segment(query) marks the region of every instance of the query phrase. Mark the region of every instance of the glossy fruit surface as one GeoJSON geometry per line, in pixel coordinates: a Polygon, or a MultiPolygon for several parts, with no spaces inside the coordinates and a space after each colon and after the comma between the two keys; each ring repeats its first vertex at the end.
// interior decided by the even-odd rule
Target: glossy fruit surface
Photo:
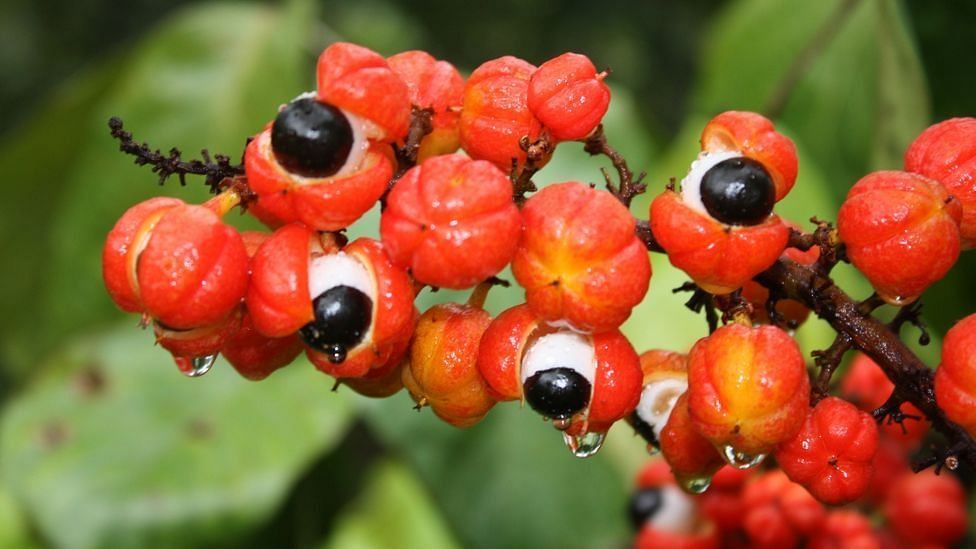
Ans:
{"type": "Polygon", "coordinates": [[[776,131],[771,121],[757,113],[742,111],[728,111],[715,116],[706,126],[701,136],[701,149],[710,153],[727,152],[737,152],[758,162],[769,174],[775,187],[775,201],[781,200],[788,194],[795,182],[798,170],[796,147],[788,137],[776,131]]]}
{"type": "Polygon", "coordinates": [[[410,101],[414,107],[432,109],[432,130],[421,142],[417,158],[421,162],[430,157],[456,152],[460,144],[459,129],[460,112],[463,101],[464,81],[455,67],[446,61],[438,60],[426,52],[415,50],[395,54],[387,59],[389,66],[406,84],[410,101]]]}
{"type": "Polygon", "coordinates": [[[610,89],[604,82],[604,74],[597,74],[595,67],[586,55],[567,52],[542,64],[531,76],[528,89],[527,100],[529,108],[545,127],[551,136],[557,140],[576,140],[585,138],[598,126],[608,108],[610,99],[610,89]]]}
{"type": "Polygon", "coordinates": [[[976,433],[976,314],[967,317],[955,324],[947,333],[943,341],[942,354],[942,362],[938,368],[935,378],[935,396],[938,404],[950,419],[963,427],[971,434],[976,433]]]}

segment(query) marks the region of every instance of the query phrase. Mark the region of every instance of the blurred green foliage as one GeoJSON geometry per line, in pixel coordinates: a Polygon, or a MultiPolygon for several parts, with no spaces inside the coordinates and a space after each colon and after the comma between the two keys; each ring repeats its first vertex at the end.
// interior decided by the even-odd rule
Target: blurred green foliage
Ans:
{"type": "MultiPolygon", "coordinates": [[[[601,66],[611,66],[614,98],[606,123],[608,135],[637,170],[648,170],[650,191],[632,206],[639,216],[671,177],[681,178],[698,150],[697,137],[708,117],[722,109],[776,110],[776,121],[799,145],[801,171],[797,186],[778,211],[801,223],[814,214],[830,219],[851,182],[872,169],[898,167],[902,149],[933,117],[976,113],[976,76],[946,52],[976,51],[967,28],[976,18],[971,3],[960,0],[942,6],[886,0],[857,0],[807,62],[798,62],[844,0],[787,3],[771,0],[597,3],[575,0],[556,4],[535,0],[459,6],[446,0],[252,3],[90,1],[66,10],[45,11],[39,3],[15,0],[0,7],[0,70],[19,76],[0,83],[4,113],[0,168],[7,176],[0,228],[8,261],[0,286],[0,395],[0,546],[118,547],[123,546],[526,547],[609,547],[627,543],[623,506],[633,473],[645,458],[641,444],[622,429],[614,430],[603,453],[584,462],[571,457],[551,428],[513,403],[500,404],[482,424],[464,432],[447,427],[427,412],[413,413],[406,395],[374,402],[338,390],[302,360],[259,385],[240,380],[224,363],[202,380],[183,379],[134,319],[115,310],[100,282],[100,247],[105,234],[128,205],[160,193],[197,201],[205,195],[200,185],[156,187],[153,175],[116,152],[104,122],[119,114],[136,136],[164,149],[178,145],[188,156],[203,148],[235,155],[280,103],[313,86],[314,57],[324,44],[342,37],[386,53],[421,47],[468,70],[488,58],[510,53],[538,62],[566,50],[586,51],[601,66]]],[[[705,333],[705,323],[670,292],[685,278],[657,255],[651,292],[623,329],[639,349],[658,346],[684,350],[705,333]]],[[[929,293],[929,319],[940,333],[976,304],[976,258],[965,253],[956,270],[929,293]]],[[[599,184],[602,162],[565,143],[537,180],[578,179],[599,184]]],[[[832,334],[823,322],[809,322],[797,335],[806,351],[826,346],[832,334]]],[[[841,268],[837,280],[855,296],[866,296],[870,289],[854,270],[841,268]]],[[[496,313],[522,297],[514,289],[493,292],[487,307],[496,313]]],[[[354,234],[376,234],[376,211],[352,228],[354,234]]],[[[426,293],[418,305],[463,298],[463,293],[426,293]]],[[[922,353],[931,364],[938,360],[937,340],[922,353]]]]}

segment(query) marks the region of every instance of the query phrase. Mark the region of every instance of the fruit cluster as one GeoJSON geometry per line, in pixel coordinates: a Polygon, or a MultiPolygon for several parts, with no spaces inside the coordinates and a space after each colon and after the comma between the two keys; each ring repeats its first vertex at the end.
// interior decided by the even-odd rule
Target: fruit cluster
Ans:
{"type": "MultiPolygon", "coordinates": [[[[671,468],[642,479],[641,523],[648,544],[683,536],[714,545],[716,532],[732,532],[754,544],[831,544],[834,538],[877,535],[863,516],[848,511],[826,512],[820,503],[841,504],[875,498],[890,516],[916,517],[908,499],[939,481],[925,476],[899,493],[889,481],[907,465],[905,453],[916,450],[928,424],[904,419],[925,415],[887,380],[892,372],[859,355],[843,380],[842,398],[826,395],[831,369],[814,386],[792,333],[821,302],[805,293],[773,294],[758,278],[777,264],[797,265],[814,280],[844,256],[868,278],[883,301],[900,306],[915,300],[975,242],[976,120],[954,119],[932,127],[906,153],[905,170],[870,173],[852,187],[840,210],[837,231],[824,224],[809,239],[773,211],[796,183],[798,162],[795,144],[758,113],[728,111],[715,116],[701,133],[701,152],[680,185],[671,185],[651,202],[649,220],[639,222],[629,210],[630,198],[643,187],[605,140],[601,124],[612,94],[588,57],[568,52],[538,66],[510,56],[485,62],[465,80],[452,65],[417,50],[386,57],[355,44],[336,43],[323,50],[317,65],[317,88],[288,102],[247,144],[241,172],[215,185],[220,192],[202,206],[155,197],[127,210],[107,237],[103,257],[104,279],[110,295],[123,310],[138,313],[188,376],[205,374],[220,353],[247,379],[260,380],[304,354],[317,369],[367,397],[387,397],[405,387],[415,402],[457,428],[475,425],[500,401],[522,401],[551,422],[577,457],[595,454],[611,426],[623,418],[671,468]],[[650,249],[659,249],[692,279],[698,302],[723,309],[723,321],[686,354],[655,349],[640,355],[619,329],[648,292],[651,276],[650,249]],[[536,192],[531,180],[559,144],[575,141],[610,158],[621,178],[608,192],[575,180],[552,184],[536,192]],[[510,266],[525,301],[494,316],[483,305],[500,272],[510,266]],[[472,291],[466,303],[444,303],[418,311],[414,297],[426,287],[472,291]],[[382,208],[377,237],[348,240],[343,231],[377,205],[382,208]],[[221,218],[239,205],[273,231],[239,233],[221,218]],[[771,454],[781,470],[753,477],[736,471],[758,466],[771,454]],[[871,413],[878,408],[899,422],[879,430],[871,413]],[[707,496],[692,501],[680,491],[701,493],[711,486],[707,496]]],[[[960,323],[947,337],[933,392],[946,417],[976,434],[976,315],[960,323]]],[[[913,539],[892,523],[893,535],[913,539]]]]}

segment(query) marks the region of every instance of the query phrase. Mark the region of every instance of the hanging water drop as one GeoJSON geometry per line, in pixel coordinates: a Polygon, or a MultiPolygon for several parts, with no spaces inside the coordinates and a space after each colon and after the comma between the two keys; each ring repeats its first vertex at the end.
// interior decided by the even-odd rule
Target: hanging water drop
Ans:
{"type": "Polygon", "coordinates": [[[693,494],[702,494],[710,487],[712,479],[708,476],[701,477],[688,477],[679,479],[679,483],[686,492],[693,494]]]}
{"type": "Polygon", "coordinates": [[[661,450],[659,444],[649,443],[646,446],[646,451],[648,455],[652,457],[660,454],[661,450]]]}
{"type": "Polygon", "coordinates": [[[552,421],[553,427],[558,430],[563,431],[567,429],[571,424],[571,418],[565,417],[567,418],[553,418],[552,421]]]}
{"type": "Polygon", "coordinates": [[[766,454],[760,454],[752,455],[738,451],[730,445],[726,445],[721,448],[722,458],[731,466],[738,469],[743,470],[749,469],[758,465],[766,458],[766,454]]]}
{"type": "Polygon", "coordinates": [[[587,458],[596,454],[600,449],[605,439],[605,433],[593,432],[589,432],[582,435],[571,435],[564,432],[563,435],[565,444],[576,458],[587,458]]]}
{"type": "Polygon", "coordinates": [[[184,375],[190,377],[198,377],[208,373],[216,361],[218,354],[214,354],[194,357],[190,358],[186,357],[173,357],[177,367],[184,375]]]}

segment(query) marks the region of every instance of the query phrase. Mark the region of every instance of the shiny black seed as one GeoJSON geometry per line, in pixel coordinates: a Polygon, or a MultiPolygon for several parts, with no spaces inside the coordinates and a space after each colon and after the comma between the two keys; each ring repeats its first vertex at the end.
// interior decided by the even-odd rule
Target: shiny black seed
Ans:
{"type": "Polygon", "coordinates": [[[589,381],[574,369],[565,367],[558,367],[537,372],[526,380],[523,385],[523,393],[526,400],[532,408],[543,416],[555,419],[564,419],[569,417],[585,408],[589,401],[591,390],[591,385],[589,381]]]}
{"type": "Polygon", "coordinates": [[[349,286],[341,285],[328,289],[313,300],[314,320],[300,329],[299,333],[302,340],[311,347],[325,354],[332,363],[340,363],[345,360],[347,351],[361,342],[370,325],[372,313],[372,300],[360,290],[349,286]]]}
{"type": "Polygon", "coordinates": [[[635,410],[630,417],[630,422],[635,432],[639,435],[649,444],[656,446],[660,445],[659,444],[652,425],[649,424],[641,418],[639,414],[635,410]]]}
{"type": "Polygon", "coordinates": [[[318,101],[310,97],[304,97],[291,102],[279,112],[272,126],[271,139],[272,149],[278,162],[290,172],[307,177],[325,177],[335,174],[345,163],[351,151],[353,142],[353,132],[347,117],[336,107],[318,101]]]}
{"type": "Polygon", "coordinates": [[[703,204],[710,215],[721,222],[732,225],[754,225],[763,222],[772,211],[775,201],[775,187],[769,174],[760,162],[744,157],[736,157],[720,162],[706,172],[701,181],[701,196],[703,204]]]}
{"type": "Polygon", "coordinates": [[[639,531],[648,520],[652,518],[661,507],[663,502],[661,491],[660,487],[650,487],[648,488],[642,488],[633,494],[629,503],[628,513],[634,529],[639,531]]]}

